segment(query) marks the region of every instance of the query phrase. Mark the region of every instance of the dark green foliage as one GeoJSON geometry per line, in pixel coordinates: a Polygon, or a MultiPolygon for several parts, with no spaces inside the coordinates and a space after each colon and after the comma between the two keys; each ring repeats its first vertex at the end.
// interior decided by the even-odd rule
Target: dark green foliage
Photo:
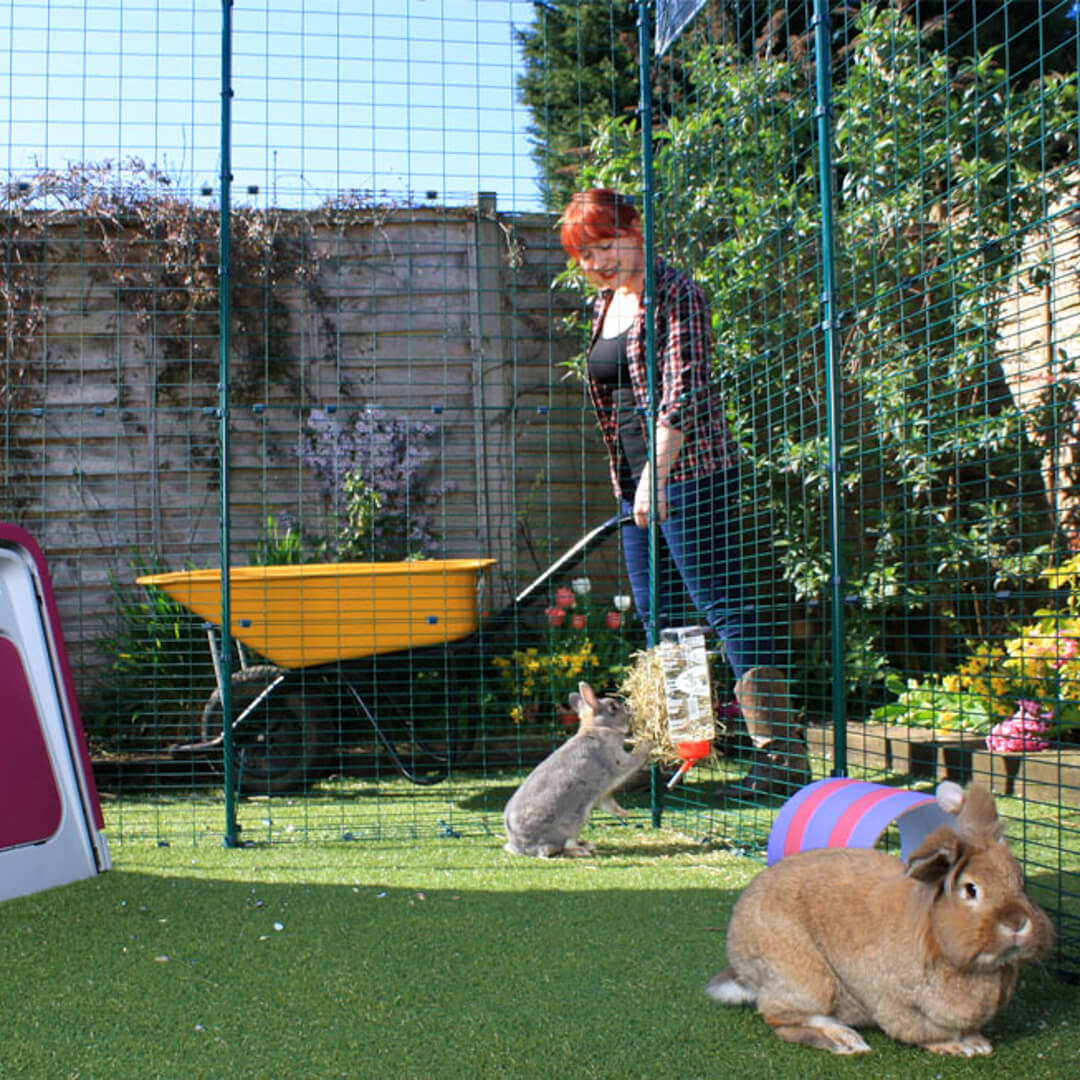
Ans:
{"type": "Polygon", "coordinates": [[[534,156],[541,169],[541,186],[546,206],[559,211],[576,188],[582,154],[601,120],[622,116],[635,107],[638,101],[637,64],[637,20],[633,4],[614,4],[607,0],[564,0],[558,3],[537,3],[535,23],[515,33],[527,66],[519,81],[522,99],[534,116],[528,130],[534,141],[534,156]]]}
{"type": "MultiPolygon", "coordinates": [[[[159,589],[124,585],[114,576],[110,576],[114,600],[114,628],[96,643],[108,661],[82,708],[91,736],[117,749],[159,750],[170,743],[192,738],[207,698],[216,685],[204,621],[159,589]]],[[[168,571],[160,558],[136,556],[130,563],[135,576],[168,571]]]]}

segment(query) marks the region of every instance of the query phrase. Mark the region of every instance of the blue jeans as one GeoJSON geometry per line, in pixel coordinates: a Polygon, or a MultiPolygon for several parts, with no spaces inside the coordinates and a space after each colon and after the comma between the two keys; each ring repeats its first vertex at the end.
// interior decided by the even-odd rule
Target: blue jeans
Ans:
{"type": "MultiPolygon", "coordinates": [[[[659,614],[654,623],[650,611],[649,552],[648,530],[630,523],[622,526],[622,538],[629,583],[636,607],[647,629],[657,631],[667,626],[683,624],[679,613],[683,588],[699,613],[720,638],[736,678],[754,666],[776,666],[779,660],[770,630],[762,625],[752,600],[747,596],[743,581],[737,512],[738,469],[717,471],[667,487],[668,517],[659,527],[658,569],[659,573],[659,614]]],[[[623,514],[632,514],[632,503],[623,495],[621,507],[623,514]]]]}

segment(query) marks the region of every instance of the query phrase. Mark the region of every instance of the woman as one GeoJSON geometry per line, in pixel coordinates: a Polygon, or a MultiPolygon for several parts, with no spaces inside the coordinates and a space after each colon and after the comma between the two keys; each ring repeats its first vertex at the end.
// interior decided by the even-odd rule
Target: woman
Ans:
{"type": "Polygon", "coordinates": [[[613,485],[624,514],[633,516],[621,531],[628,576],[635,603],[646,625],[658,630],[669,623],[682,584],[698,610],[721,638],[736,678],[735,692],[757,753],[748,776],[718,793],[727,796],[787,795],[810,779],[803,737],[795,723],[786,682],[778,668],[773,642],[744,595],[738,546],[737,499],[739,459],[710,370],[710,317],[703,291],[663,259],[657,259],[653,303],[657,383],[655,452],[650,458],[646,419],[649,400],[647,381],[644,241],[638,212],[629,198],[608,189],[595,188],[574,194],[561,222],[562,246],[599,291],[587,359],[587,382],[608,454],[613,485]],[[650,613],[648,526],[654,489],[659,530],[659,612],[650,613]]]}

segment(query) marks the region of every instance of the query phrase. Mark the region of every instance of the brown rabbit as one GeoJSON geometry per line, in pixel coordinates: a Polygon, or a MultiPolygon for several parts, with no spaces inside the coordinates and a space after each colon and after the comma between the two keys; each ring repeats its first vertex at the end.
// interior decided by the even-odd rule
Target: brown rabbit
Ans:
{"type": "Polygon", "coordinates": [[[728,968],[713,978],[707,989],[711,997],[728,1004],[753,1003],[779,1038],[843,1054],[868,1052],[870,1047],[854,1028],[874,1025],[899,1041],[918,1044],[935,1053],[968,1056],[992,1053],[992,1043],[979,1031],[1010,998],[1022,963],[1047,953],[1055,935],[1049,919],[1025,894],[1021,869],[1007,848],[992,796],[984,789],[945,782],[938,787],[937,802],[956,817],[955,826],[945,825],[931,833],[905,864],[877,849],[824,848],[790,855],[757,875],[736,902],[727,931],[728,968]]]}

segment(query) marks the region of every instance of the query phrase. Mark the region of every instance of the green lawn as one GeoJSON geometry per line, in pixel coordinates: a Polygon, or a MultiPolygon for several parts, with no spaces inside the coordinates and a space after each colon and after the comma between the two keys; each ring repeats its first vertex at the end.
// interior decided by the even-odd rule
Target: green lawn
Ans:
{"type": "MultiPolygon", "coordinates": [[[[644,809],[628,827],[598,815],[589,835],[601,849],[595,859],[542,862],[505,854],[492,794],[490,829],[434,828],[439,818],[410,811],[416,835],[346,842],[304,832],[304,820],[323,822],[316,797],[270,808],[244,804],[251,830],[283,841],[227,850],[193,819],[190,804],[157,805],[157,824],[178,837],[166,848],[149,839],[114,846],[115,869],[95,879],[0,905],[0,1012],[7,1028],[0,1049],[0,1077],[54,1078],[561,1077],[1053,1077],[1080,1075],[1080,990],[1034,968],[1025,975],[1015,1000],[988,1028],[997,1050],[990,1060],[944,1060],[870,1032],[872,1059],[846,1059],[781,1043],[752,1011],[722,1007],[705,997],[702,986],[724,963],[723,929],[734,898],[762,864],[703,844],[686,833],[651,829],[644,809]]],[[[146,807],[109,800],[109,817],[140,815],[146,807]]],[[[327,824],[355,835],[359,818],[327,824]]]]}

